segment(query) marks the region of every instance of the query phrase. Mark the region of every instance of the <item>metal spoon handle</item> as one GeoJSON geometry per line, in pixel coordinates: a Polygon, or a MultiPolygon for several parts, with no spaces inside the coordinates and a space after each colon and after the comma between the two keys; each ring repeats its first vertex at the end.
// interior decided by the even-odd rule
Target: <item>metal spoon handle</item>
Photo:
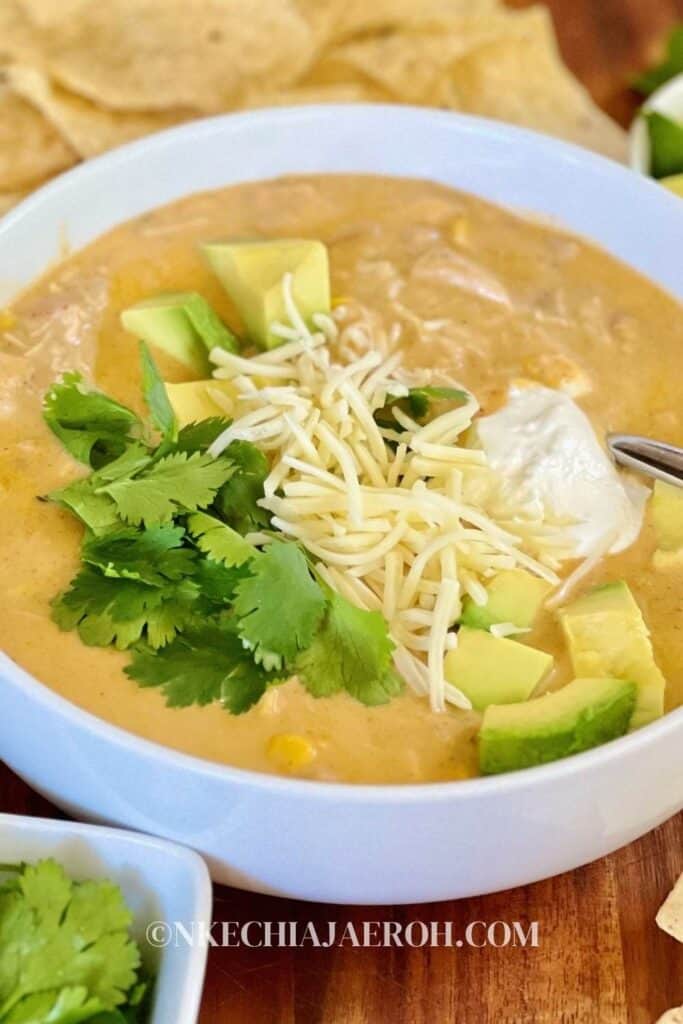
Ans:
{"type": "Polygon", "coordinates": [[[675,446],[636,435],[612,433],[607,436],[608,449],[617,463],[648,476],[659,479],[683,488],[683,449],[675,446]]]}

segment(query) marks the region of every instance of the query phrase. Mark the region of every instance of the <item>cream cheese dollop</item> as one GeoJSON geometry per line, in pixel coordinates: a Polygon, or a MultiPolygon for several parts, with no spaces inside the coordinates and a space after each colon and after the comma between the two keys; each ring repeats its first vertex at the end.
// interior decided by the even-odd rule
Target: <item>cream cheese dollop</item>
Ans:
{"type": "Polygon", "coordinates": [[[502,475],[505,485],[521,500],[539,503],[546,514],[567,523],[566,530],[573,557],[589,557],[601,551],[615,553],[629,547],[640,533],[648,491],[644,486],[628,479],[618,471],[599,442],[587,416],[565,392],[540,386],[512,387],[506,405],[493,414],[477,421],[477,434],[491,466],[502,475]]]}

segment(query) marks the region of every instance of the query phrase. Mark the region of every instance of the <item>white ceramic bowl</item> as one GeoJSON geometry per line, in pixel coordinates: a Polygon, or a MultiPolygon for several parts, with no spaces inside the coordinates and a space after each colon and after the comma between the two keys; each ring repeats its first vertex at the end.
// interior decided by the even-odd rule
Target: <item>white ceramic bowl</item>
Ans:
{"type": "MultiPolygon", "coordinates": [[[[455,783],[385,787],[319,783],[259,775],[197,760],[132,736],[74,707],[5,658],[0,660],[4,705],[0,718],[0,754],[30,785],[75,814],[111,821],[185,842],[207,856],[215,879],[246,888],[314,900],[362,903],[417,902],[480,894],[526,883],[567,870],[610,852],[659,824],[683,806],[683,708],[632,735],[580,756],[514,774],[455,783]]],[[[505,204],[550,217],[591,238],[683,298],[680,251],[683,234],[683,207],[674,196],[618,165],[561,142],[496,123],[439,112],[393,107],[327,107],[255,112],[194,123],[132,145],[83,166],[44,188],[11,213],[0,227],[0,278],[12,272],[15,288],[30,281],[58,253],[63,227],[77,247],[123,220],[189,192],[292,172],[354,171],[431,178],[505,204]]]]}
{"type": "MultiPolygon", "coordinates": [[[[642,107],[642,112],[656,111],[667,116],[676,121],[683,122],[683,74],[680,74],[653,93],[642,107]]],[[[642,116],[637,116],[633,122],[630,132],[630,164],[633,169],[645,175],[650,175],[650,143],[646,124],[642,116]]]]}
{"type": "Polygon", "coordinates": [[[192,1024],[196,1021],[201,997],[207,952],[207,937],[212,905],[211,884],[205,864],[195,853],[167,842],[114,829],[49,820],[0,814],[0,863],[32,862],[51,857],[62,865],[69,876],[77,880],[108,878],[120,886],[128,905],[134,914],[133,934],[153,959],[147,964],[155,973],[155,994],[150,1024],[192,1024]],[[160,942],[172,922],[183,922],[188,931],[192,922],[197,922],[192,934],[196,940],[191,945],[183,941],[161,948],[160,942]],[[147,927],[162,922],[165,928],[154,931],[157,956],[146,941],[147,927]]]}

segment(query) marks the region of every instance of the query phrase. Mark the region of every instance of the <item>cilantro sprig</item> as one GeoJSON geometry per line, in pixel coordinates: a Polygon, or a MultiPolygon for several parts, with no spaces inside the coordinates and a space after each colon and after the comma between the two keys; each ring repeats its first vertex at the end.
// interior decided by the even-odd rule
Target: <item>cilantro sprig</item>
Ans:
{"type": "MultiPolygon", "coordinates": [[[[124,671],[142,687],[159,687],[171,707],[218,702],[235,715],[250,709],[270,687],[296,674],[312,695],[321,697],[344,691],[367,705],[384,703],[400,691],[402,683],[391,667],[392,644],[382,615],[360,610],[320,582],[298,543],[271,532],[269,514],[262,508],[263,485],[270,468],[265,454],[248,441],[235,441],[216,459],[206,450],[230,423],[217,417],[179,429],[164,386],[147,347],[141,348],[143,390],[152,423],[146,424],[123,406],[68,374],[53,386],[45,402],[45,421],[72,454],[90,466],[91,473],[48,496],[83,522],[82,566],[67,589],[53,600],[53,619],[62,630],[76,630],[84,644],[130,651],[132,659],[124,671]],[[248,538],[255,532],[259,546],[248,538]]],[[[452,400],[462,394],[423,389],[415,401],[452,400]]]]}
{"type": "Polygon", "coordinates": [[[144,979],[139,948],[130,935],[132,916],[118,887],[109,881],[73,882],[55,860],[44,860],[32,865],[24,864],[0,870],[0,1024],[31,1024],[37,1022],[99,1022],[109,1024],[141,1024],[147,1013],[147,983],[144,979]]]}
{"type": "Polygon", "coordinates": [[[44,399],[44,417],[46,422],[65,447],[77,460],[95,468],[113,460],[123,453],[131,441],[140,435],[142,425],[136,414],[112,399],[86,387],[81,374],[74,372],[65,374],[60,383],[54,386],[44,399]]]}

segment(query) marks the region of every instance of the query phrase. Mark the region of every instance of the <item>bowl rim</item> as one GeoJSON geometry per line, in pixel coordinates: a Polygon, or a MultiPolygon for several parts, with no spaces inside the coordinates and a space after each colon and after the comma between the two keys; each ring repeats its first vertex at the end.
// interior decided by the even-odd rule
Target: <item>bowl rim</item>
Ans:
{"type": "MultiPolygon", "coordinates": [[[[622,737],[592,749],[550,763],[503,774],[462,780],[415,783],[353,783],[315,780],[245,769],[188,754],[108,722],[67,699],[15,662],[6,652],[0,649],[0,677],[4,676],[33,700],[74,727],[88,731],[99,740],[164,763],[173,768],[186,769],[216,780],[273,792],[287,792],[326,801],[344,799],[349,802],[398,804],[462,799],[478,799],[487,795],[532,789],[559,778],[579,775],[626,755],[636,753],[679,731],[683,740],[683,706],[670,710],[660,719],[622,737]]],[[[373,111],[380,116],[415,118],[446,124],[458,122],[470,132],[494,136],[510,144],[531,142],[537,151],[564,154],[574,163],[591,165],[602,174],[627,180],[638,179],[638,189],[651,189],[680,214],[680,200],[659,187],[657,183],[604,156],[557,138],[511,124],[461,113],[396,104],[360,103],[352,104],[314,104],[297,107],[275,107],[192,120],[123,145],[80,164],[44,184],[0,219],[0,245],[6,230],[46,200],[74,187],[79,181],[145,156],[151,146],[161,148],[182,138],[190,140],[218,133],[225,124],[265,121],[284,127],[301,116],[362,116],[365,111],[373,111]]],[[[534,216],[534,210],[517,209],[521,216],[534,216]]],[[[134,213],[117,223],[133,220],[140,215],[134,213]]],[[[672,294],[666,285],[654,281],[656,286],[672,294]]],[[[396,173],[385,172],[385,177],[401,177],[396,173]]],[[[511,208],[500,200],[498,206],[511,208]]],[[[604,243],[594,243],[606,250],[604,243]]]]}
{"type": "Polygon", "coordinates": [[[53,839],[69,835],[81,836],[87,840],[88,836],[95,833],[107,843],[117,843],[128,844],[144,849],[154,849],[172,857],[191,871],[197,883],[197,895],[210,903],[212,898],[211,884],[206,862],[199,853],[182,843],[159,836],[122,827],[78,820],[46,817],[42,815],[16,814],[10,812],[0,811],[0,824],[1,828],[35,831],[38,835],[53,839]]]}

